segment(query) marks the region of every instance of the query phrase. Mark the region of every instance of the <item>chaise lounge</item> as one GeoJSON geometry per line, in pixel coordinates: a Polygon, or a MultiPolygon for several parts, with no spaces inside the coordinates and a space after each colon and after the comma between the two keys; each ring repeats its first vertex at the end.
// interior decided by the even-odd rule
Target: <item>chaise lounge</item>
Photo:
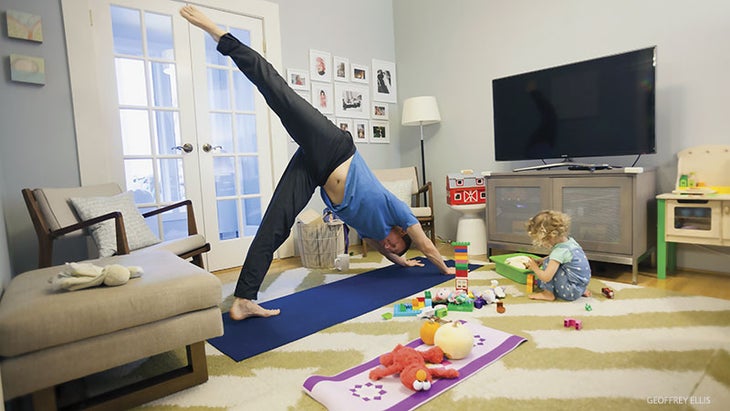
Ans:
{"type": "Polygon", "coordinates": [[[164,249],[110,257],[89,261],[98,266],[113,264],[141,267],[144,272],[141,277],[131,279],[124,285],[113,287],[102,286],[74,291],[55,291],[48,282],[64,267],[58,266],[29,271],[13,278],[0,300],[0,367],[5,401],[30,394],[34,410],[54,410],[60,408],[127,409],[204,382],[208,379],[206,359],[204,349],[205,340],[223,334],[221,311],[218,306],[221,301],[221,283],[215,276],[164,249]],[[66,382],[183,347],[187,348],[187,365],[93,398],[83,398],[76,404],[59,404],[58,387],[66,382]]]}

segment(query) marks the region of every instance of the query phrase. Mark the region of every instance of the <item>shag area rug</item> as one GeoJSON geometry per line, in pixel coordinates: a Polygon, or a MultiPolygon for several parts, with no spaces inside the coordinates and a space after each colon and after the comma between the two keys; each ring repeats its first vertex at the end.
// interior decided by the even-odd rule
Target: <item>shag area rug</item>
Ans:
{"type": "MultiPolygon", "coordinates": [[[[528,340],[512,352],[419,408],[425,410],[479,410],[488,409],[521,410],[615,409],[626,410],[727,410],[730,405],[730,301],[707,297],[689,296],[667,291],[593,279],[589,287],[594,296],[571,302],[541,302],[528,300],[523,287],[490,270],[491,263],[471,260],[484,266],[469,275],[470,288],[477,290],[488,287],[494,278],[508,288],[504,314],[497,313],[494,304],[470,313],[449,313],[447,319],[462,319],[523,337],[528,340]],[[564,328],[564,318],[581,319],[584,329],[564,328]],[[607,299],[600,293],[603,286],[615,290],[615,299],[607,299]]],[[[210,380],[204,384],[147,404],[142,410],[324,410],[323,406],[306,394],[302,388],[303,382],[312,375],[334,375],[376,357],[418,337],[420,321],[411,317],[398,317],[385,321],[380,315],[393,309],[391,304],[276,349],[237,363],[206,344],[210,380]]],[[[351,259],[351,272],[342,273],[300,268],[266,276],[262,301],[274,298],[386,265],[372,252],[367,260],[351,259]]],[[[153,369],[164,363],[179,361],[180,353],[154,357],[137,367],[141,369],[153,369]]],[[[230,284],[224,285],[224,311],[229,306],[236,276],[232,276],[230,284]]],[[[452,280],[442,286],[454,286],[452,280]]]]}

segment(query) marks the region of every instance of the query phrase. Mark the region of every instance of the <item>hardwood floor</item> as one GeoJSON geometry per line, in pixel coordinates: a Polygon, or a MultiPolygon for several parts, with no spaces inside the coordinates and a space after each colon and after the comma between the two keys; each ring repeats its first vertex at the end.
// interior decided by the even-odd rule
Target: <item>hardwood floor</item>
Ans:
{"type": "MultiPolygon", "coordinates": [[[[656,277],[656,267],[652,267],[647,263],[639,266],[638,285],[675,291],[690,295],[700,295],[726,299],[730,299],[730,274],[718,273],[682,270],[667,275],[667,279],[659,281],[656,277]]],[[[630,284],[632,280],[631,266],[598,262],[592,262],[593,277],[600,279],[630,284]]],[[[275,259],[272,263],[270,270],[278,272],[302,266],[299,257],[292,257],[283,259],[275,259]]],[[[223,281],[234,281],[238,276],[239,267],[215,272],[223,281]]],[[[448,259],[453,253],[453,247],[448,243],[439,241],[437,245],[443,256],[448,259]]],[[[486,260],[486,255],[470,255],[470,258],[486,260]]],[[[360,246],[351,246],[351,252],[360,253],[360,246]]]]}

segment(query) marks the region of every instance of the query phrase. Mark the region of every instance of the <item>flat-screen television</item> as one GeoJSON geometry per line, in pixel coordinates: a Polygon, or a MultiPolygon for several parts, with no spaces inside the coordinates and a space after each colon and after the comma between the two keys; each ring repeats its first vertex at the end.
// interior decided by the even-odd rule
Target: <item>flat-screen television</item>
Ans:
{"type": "MultiPolygon", "coordinates": [[[[656,46],[624,53],[496,79],[492,81],[493,97],[495,161],[533,160],[558,159],[565,160],[554,165],[569,165],[574,157],[604,157],[655,153],[655,80],[656,46]]],[[[527,168],[547,168],[545,166],[527,168]]]]}

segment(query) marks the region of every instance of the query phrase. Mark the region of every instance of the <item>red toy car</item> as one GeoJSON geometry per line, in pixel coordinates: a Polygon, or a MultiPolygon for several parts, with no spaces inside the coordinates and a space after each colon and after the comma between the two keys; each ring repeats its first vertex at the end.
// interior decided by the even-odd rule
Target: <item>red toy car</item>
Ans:
{"type": "Polygon", "coordinates": [[[602,288],[602,292],[607,298],[612,299],[614,298],[614,292],[611,288],[607,287],[603,287],[605,288],[602,288]]]}

